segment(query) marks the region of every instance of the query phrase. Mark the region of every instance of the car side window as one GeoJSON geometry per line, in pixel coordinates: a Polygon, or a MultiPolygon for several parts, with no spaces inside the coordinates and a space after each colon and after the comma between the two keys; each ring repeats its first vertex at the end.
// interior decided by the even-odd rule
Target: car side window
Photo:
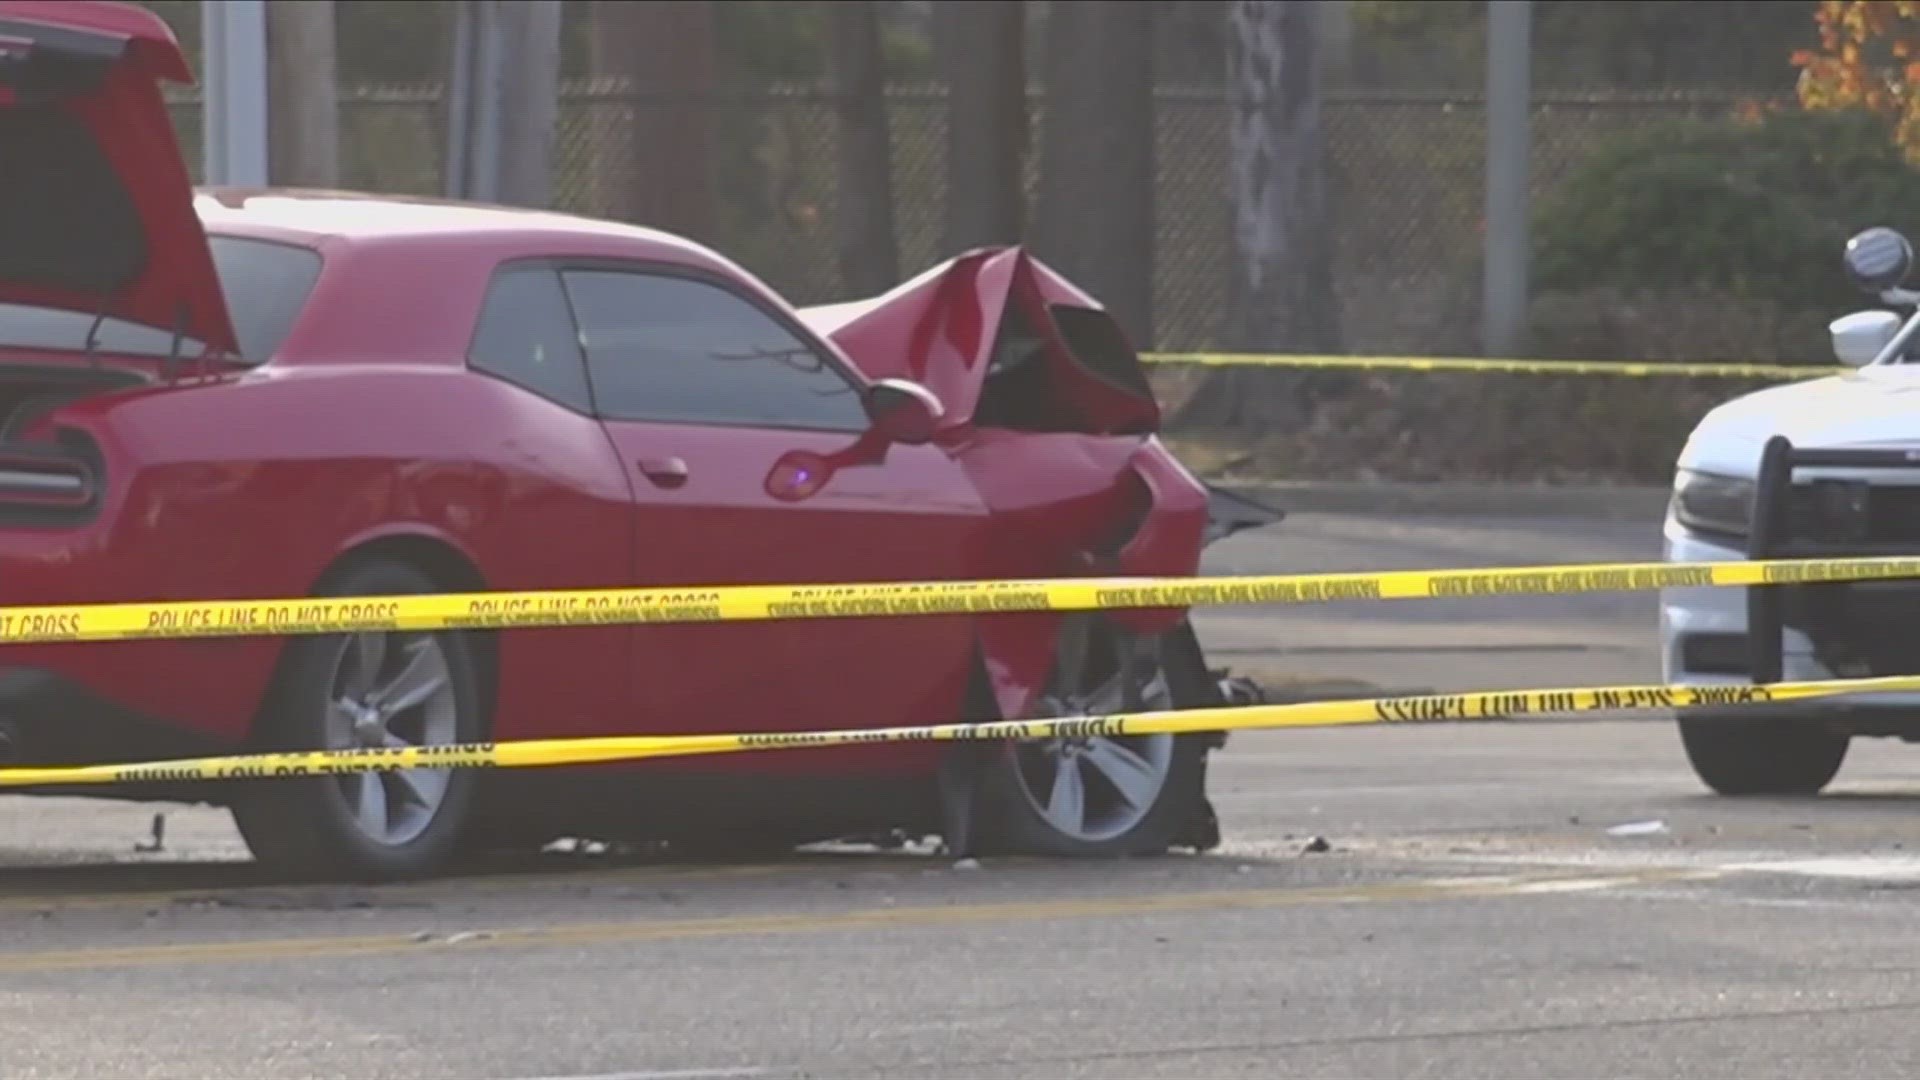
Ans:
{"type": "Polygon", "coordinates": [[[580,329],[599,413],[608,419],[863,431],[869,424],[857,385],[814,347],[753,302],[722,287],[687,277],[621,270],[571,269],[562,272],[580,329]]]}
{"type": "Polygon", "coordinates": [[[510,266],[497,271],[490,283],[469,352],[470,365],[579,412],[591,414],[593,404],[578,335],[558,273],[548,266],[510,266]]]}

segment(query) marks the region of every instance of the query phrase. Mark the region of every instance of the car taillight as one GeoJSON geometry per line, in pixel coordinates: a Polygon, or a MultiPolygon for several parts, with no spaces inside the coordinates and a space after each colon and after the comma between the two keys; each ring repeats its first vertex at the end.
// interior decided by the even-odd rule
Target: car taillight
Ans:
{"type": "Polygon", "coordinates": [[[55,456],[28,455],[9,450],[0,450],[0,499],[15,503],[33,503],[53,506],[76,507],[84,506],[92,500],[94,488],[92,472],[85,462],[77,459],[55,456]]]}
{"type": "Polygon", "coordinates": [[[95,507],[102,486],[104,464],[96,444],[87,435],[65,427],[47,442],[11,442],[0,445],[0,524],[55,524],[83,515],[95,507]]]}

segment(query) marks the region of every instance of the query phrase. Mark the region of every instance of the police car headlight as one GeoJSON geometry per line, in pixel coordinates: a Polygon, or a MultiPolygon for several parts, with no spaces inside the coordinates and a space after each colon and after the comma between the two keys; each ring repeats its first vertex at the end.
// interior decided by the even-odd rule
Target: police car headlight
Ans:
{"type": "Polygon", "coordinates": [[[1671,509],[1676,520],[1684,526],[1698,532],[1743,538],[1750,534],[1756,486],[1753,480],[1683,469],[1678,471],[1671,501],[1671,509]]]}

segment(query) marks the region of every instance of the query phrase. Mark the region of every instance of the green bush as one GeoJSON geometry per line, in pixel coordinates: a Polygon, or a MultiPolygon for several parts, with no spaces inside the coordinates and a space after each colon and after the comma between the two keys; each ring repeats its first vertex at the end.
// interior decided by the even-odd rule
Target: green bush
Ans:
{"type": "Polygon", "coordinates": [[[1847,237],[1869,225],[1892,225],[1920,243],[1920,172],[1905,163],[1886,123],[1863,112],[1793,112],[1767,113],[1761,120],[1691,120],[1649,125],[1601,144],[1542,203],[1534,225],[1535,285],[1542,291],[1577,290],[1597,286],[1771,301],[1793,310],[1818,313],[1823,320],[1862,302],[1842,272],[1842,250],[1847,237]]]}

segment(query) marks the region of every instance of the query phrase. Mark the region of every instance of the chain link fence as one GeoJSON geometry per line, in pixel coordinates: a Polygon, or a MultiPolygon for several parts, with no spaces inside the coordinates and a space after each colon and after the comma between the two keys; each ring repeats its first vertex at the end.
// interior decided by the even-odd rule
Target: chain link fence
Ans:
{"type": "MultiPolygon", "coordinates": [[[[1357,353],[1468,354],[1477,351],[1485,125],[1482,99],[1471,93],[1347,91],[1328,95],[1325,123],[1346,348],[1357,353]]],[[[831,100],[823,89],[794,88],[715,96],[704,102],[712,140],[718,247],[800,303],[842,299],[833,254],[836,125],[831,100]]],[[[1164,88],[1158,91],[1155,307],[1161,350],[1202,350],[1219,345],[1230,256],[1226,112],[1219,90],[1164,88]]],[[[1778,359],[1772,314],[1764,306],[1682,297],[1591,297],[1543,297],[1535,304],[1536,353],[1609,359],[1778,359]]],[[[438,87],[357,88],[341,95],[342,183],[349,188],[419,195],[442,191],[445,141],[443,95],[438,87]]],[[[622,169],[636,157],[625,141],[637,111],[660,106],[614,83],[571,83],[563,89],[556,139],[554,197],[558,209],[617,218],[622,169]]],[[[1542,196],[1601,139],[1663,118],[1725,116],[1753,97],[1719,92],[1536,94],[1533,121],[1534,197],[1542,196]]],[[[895,220],[902,269],[909,274],[941,260],[945,197],[945,107],[940,89],[910,86],[889,92],[894,161],[895,220]]],[[[175,122],[197,168],[201,110],[193,97],[174,99],[175,122]]],[[[1031,97],[1037,134],[1041,95],[1031,97]]]]}

